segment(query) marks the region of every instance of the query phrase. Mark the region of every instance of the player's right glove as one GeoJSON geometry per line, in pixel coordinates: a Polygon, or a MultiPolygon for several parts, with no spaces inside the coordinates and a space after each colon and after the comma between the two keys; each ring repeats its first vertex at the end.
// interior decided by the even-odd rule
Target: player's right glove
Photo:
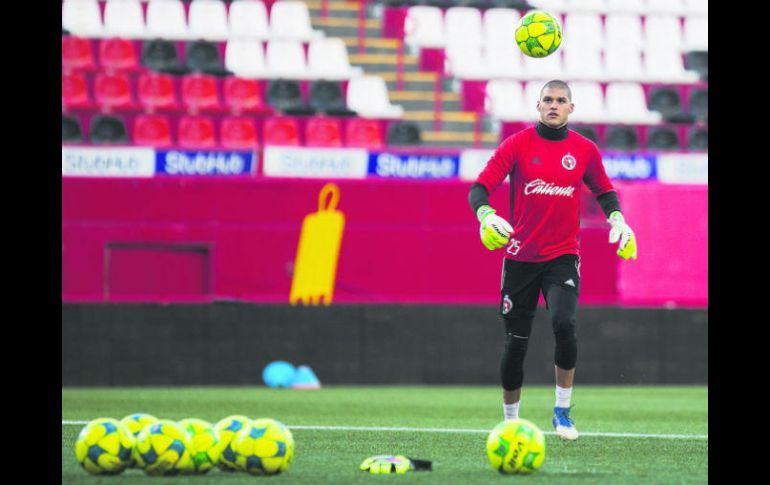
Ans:
{"type": "Polygon", "coordinates": [[[505,246],[508,242],[513,229],[506,220],[495,214],[496,210],[487,205],[482,205],[476,212],[477,218],[481,224],[480,227],[480,234],[481,240],[485,247],[491,250],[499,249],[505,246]]]}
{"type": "Polygon", "coordinates": [[[622,259],[627,260],[630,258],[636,260],[637,258],[637,248],[635,234],[625,222],[623,215],[618,211],[614,211],[609,215],[608,222],[611,226],[609,237],[609,242],[613,244],[619,242],[617,253],[622,259]]]}

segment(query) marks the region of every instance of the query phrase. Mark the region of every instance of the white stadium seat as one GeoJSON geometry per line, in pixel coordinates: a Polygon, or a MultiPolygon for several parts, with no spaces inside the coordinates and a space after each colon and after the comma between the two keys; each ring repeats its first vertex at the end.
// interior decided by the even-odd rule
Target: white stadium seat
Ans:
{"type": "Polygon", "coordinates": [[[607,9],[606,0],[567,0],[567,8],[569,12],[582,12],[601,13],[605,13],[607,9]]]}
{"type": "Polygon", "coordinates": [[[600,84],[597,82],[578,81],[569,83],[570,88],[572,95],[572,101],[575,105],[575,110],[569,117],[569,121],[590,123],[594,123],[607,121],[608,117],[604,98],[600,84]]]}
{"type": "Polygon", "coordinates": [[[601,18],[598,14],[590,13],[579,13],[567,13],[562,30],[563,36],[562,49],[602,49],[605,44],[601,18]]]}
{"type": "Polygon", "coordinates": [[[188,29],[184,7],[181,0],[155,0],[148,3],[146,15],[146,35],[149,37],[158,37],[166,39],[188,39],[188,29]]]}
{"type": "Polygon", "coordinates": [[[564,74],[561,59],[561,52],[557,51],[546,58],[535,58],[524,56],[522,66],[526,77],[530,79],[557,79],[562,78],[564,74]]]}
{"type": "Polygon", "coordinates": [[[686,17],[684,22],[683,45],[683,49],[687,51],[698,50],[708,50],[708,17],[699,15],[686,17]]]}
{"type": "Polygon", "coordinates": [[[266,40],[270,37],[268,14],[265,5],[261,0],[238,0],[230,3],[228,22],[230,38],[248,38],[266,40]]]}
{"type": "Polygon", "coordinates": [[[455,40],[468,45],[481,45],[483,42],[482,17],[480,10],[476,8],[458,6],[448,8],[444,15],[444,28],[448,44],[455,40]]]}
{"type": "Polygon", "coordinates": [[[485,112],[490,114],[495,119],[506,121],[531,120],[533,116],[537,115],[534,102],[530,103],[525,103],[522,86],[520,81],[511,80],[493,79],[488,82],[486,86],[485,105],[485,112]]]}
{"type": "Polygon", "coordinates": [[[678,51],[666,48],[657,48],[644,50],[646,79],[651,82],[692,83],[698,81],[699,77],[698,73],[694,71],[689,71],[685,69],[684,62],[682,54],[678,51]]]}
{"type": "Polygon", "coordinates": [[[708,0],[684,0],[683,4],[684,12],[684,16],[695,15],[701,15],[708,16],[708,0]]]}
{"type": "Polygon", "coordinates": [[[661,14],[665,14],[677,16],[683,15],[685,11],[682,0],[647,0],[646,5],[647,13],[652,15],[661,14]]]}
{"type": "Polygon", "coordinates": [[[500,79],[504,78],[523,79],[525,75],[523,68],[523,54],[515,43],[510,42],[500,43],[486,44],[484,48],[484,62],[486,69],[491,79],[500,79]]]}
{"type": "Polygon", "coordinates": [[[682,32],[681,23],[678,17],[670,15],[648,15],[645,20],[645,48],[667,48],[671,50],[680,50],[682,47],[682,32]]]}
{"type": "Polygon", "coordinates": [[[602,59],[602,52],[599,50],[578,50],[572,49],[564,51],[564,65],[565,77],[571,80],[601,80],[604,76],[604,67],[602,59]]]}
{"type": "Polygon", "coordinates": [[[226,7],[222,0],[194,0],[189,7],[189,17],[188,24],[190,36],[194,38],[216,41],[220,41],[228,39],[229,32],[228,25],[228,19],[226,7]]]}
{"type": "Polygon", "coordinates": [[[645,71],[642,59],[642,50],[634,46],[621,43],[610,43],[605,50],[604,55],[605,76],[609,80],[631,80],[640,81],[646,79],[645,71]]]}
{"type": "Polygon", "coordinates": [[[283,0],[273,4],[269,14],[270,26],[270,39],[294,39],[306,41],[325,36],[322,31],[317,31],[312,28],[308,6],[304,2],[295,0],[283,0]]]}
{"type": "Polygon", "coordinates": [[[100,9],[97,0],[64,0],[62,6],[62,27],[74,35],[86,37],[97,37],[103,35],[103,28],[100,9]]]}
{"type": "Polygon", "coordinates": [[[266,56],[266,66],[269,77],[274,78],[299,79],[307,79],[310,77],[305,56],[305,50],[300,40],[278,39],[272,39],[267,43],[266,56]]]}
{"type": "Polygon", "coordinates": [[[519,12],[514,9],[497,7],[486,10],[483,16],[483,30],[484,44],[488,46],[492,44],[505,43],[511,43],[515,36],[515,29],[520,17],[519,12]]]}
{"type": "Polygon", "coordinates": [[[225,67],[237,76],[247,78],[263,78],[267,77],[267,70],[264,49],[262,42],[256,39],[232,39],[227,42],[225,50],[225,67]]]}
{"type": "Polygon", "coordinates": [[[351,79],[348,84],[346,100],[348,108],[356,112],[360,116],[366,118],[401,118],[404,112],[403,107],[399,105],[394,105],[390,103],[386,84],[383,78],[376,76],[360,76],[351,79]]]}
{"type": "Polygon", "coordinates": [[[347,48],[344,42],[341,38],[324,38],[312,40],[309,44],[308,51],[308,65],[310,76],[316,79],[340,80],[358,76],[363,74],[363,69],[359,67],[354,67],[350,65],[347,48]]]}
{"type": "Polygon", "coordinates": [[[627,13],[644,14],[647,12],[644,0],[606,0],[606,9],[607,13],[619,13],[623,12],[627,13]]]}
{"type": "Polygon", "coordinates": [[[606,92],[606,98],[607,114],[612,122],[635,124],[656,124],[660,123],[662,118],[659,112],[650,111],[647,107],[647,103],[642,86],[638,83],[622,82],[617,83],[609,83],[606,92]]]}
{"type": "Polygon", "coordinates": [[[641,16],[631,13],[612,13],[606,15],[604,29],[606,42],[605,48],[614,45],[620,44],[631,45],[637,48],[642,48],[644,44],[644,37],[641,16]]]}
{"type": "Polygon", "coordinates": [[[144,14],[141,4],[139,0],[108,0],[105,5],[104,14],[104,34],[112,37],[133,38],[143,38],[145,34],[144,14]]]}
{"type": "Polygon", "coordinates": [[[417,5],[408,8],[404,24],[404,42],[409,48],[411,52],[416,52],[421,47],[445,47],[446,39],[444,28],[442,11],[437,7],[425,5],[417,5]]]}
{"type": "Polygon", "coordinates": [[[538,10],[549,12],[553,14],[561,14],[569,11],[569,6],[567,0],[532,0],[527,3],[533,6],[538,10]]]}
{"type": "Polygon", "coordinates": [[[467,45],[461,44],[451,44],[446,47],[445,54],[445,72],[459,79],[469,79],[478,80],[490,78],[490,74],[487,70],[483,55],[483,47],[479,44],[476,45],[472,44],[467,45]]]}

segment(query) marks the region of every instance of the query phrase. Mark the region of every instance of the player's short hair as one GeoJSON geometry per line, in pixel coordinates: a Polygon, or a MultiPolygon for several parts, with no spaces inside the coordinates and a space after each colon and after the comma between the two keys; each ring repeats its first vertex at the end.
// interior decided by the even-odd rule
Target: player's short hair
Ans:
{"type": "Polygon", "coordinates": [[[540,96],[541,100],[544,89],[551,88],[562,89],[566,91],[570,102],[572,101],[571,92],[569,87],[566,82],[559,80],[551,80],[546,83],[543,87],[540,92],[540,96]]]}

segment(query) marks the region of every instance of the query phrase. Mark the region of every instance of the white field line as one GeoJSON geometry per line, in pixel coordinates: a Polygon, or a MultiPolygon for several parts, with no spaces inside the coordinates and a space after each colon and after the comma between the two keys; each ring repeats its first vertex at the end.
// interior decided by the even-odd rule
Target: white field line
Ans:
{"type": "MultiPolygon", "coordinates": [[[[357,426],[336,426],[314,425],[288,425],[289,429],[312,430],[349,431],[375,431],[406,432],[447,433],[471,433],[476,434],[487,433],[491,430],[479,429],[449,428],[431,428],[397,427],[357,426]]],[[[587,432],[581,431],[580,436],[587,436],[629,438],[685,439],[700,440],[708,440],[708,434],[654,434],[632,433],[596,432],[587,432]]],[[[62,420],[62,425],[85,425],[89,421],[67,420],[62,420]]],[[[555,435],[555,432],[543,432],[547,435],[555,435]]]]}

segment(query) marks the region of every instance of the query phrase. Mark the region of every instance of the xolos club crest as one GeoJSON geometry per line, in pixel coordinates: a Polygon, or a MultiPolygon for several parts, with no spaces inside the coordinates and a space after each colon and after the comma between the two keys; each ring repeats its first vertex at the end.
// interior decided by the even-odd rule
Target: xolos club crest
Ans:
{"type": "Polygon", "coordinates": [[[506,314],[510,312],[513,307],[513,303],[512,302],[508,295],[505,295],[503,299],[502,310],[502,314],[506,314]]]}
{"type": "Polygon", "coordinates": [[[576,164],[576,160],[574,156],[573,156],[569,153],[568,153],[562,158],[561,162],[563,167],[568,170],[572,170],[575,168],[576,164]]]}

